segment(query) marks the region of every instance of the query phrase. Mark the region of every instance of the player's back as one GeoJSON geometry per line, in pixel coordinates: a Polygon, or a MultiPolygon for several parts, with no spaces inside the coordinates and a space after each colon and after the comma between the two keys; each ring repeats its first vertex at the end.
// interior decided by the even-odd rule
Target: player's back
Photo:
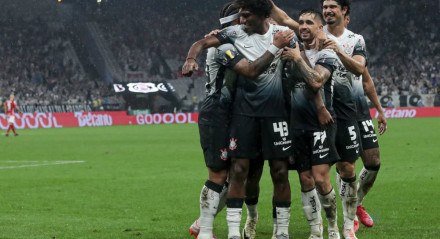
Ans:
{"type": "MultiPolygon", "coordinates": [[[[224,52],[237,50],[230,44],[224,44],[217,48],[209,48],[207,53],[206,66],[205,73],[206,71],[206,82],[205,86],[206,90],[206,97],[202,103],[200,110],[199,120],[200,124],[215,125],[222,125],[228,122],[229,114],[229,107],[225,102],[221,102],[222,92],[222,88],[227,84],[233,84],[230,82],[235,82],[237,76],[235,72],[227,68],[225,60],[227,60],[222,58],[224,52]]],[[[230,98],[225,100],[231,100],[230,98]]]]}

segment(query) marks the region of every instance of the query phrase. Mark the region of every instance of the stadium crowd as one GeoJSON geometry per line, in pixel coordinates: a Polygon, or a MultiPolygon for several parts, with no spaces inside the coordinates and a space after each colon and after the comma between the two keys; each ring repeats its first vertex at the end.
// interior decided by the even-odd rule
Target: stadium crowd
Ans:
{"type": "Polygon", "coordinates": [[[90,103],[98,107],[105,101],[114,101],[114,96],[104,82],[88,79],[80,64],[72,55],[73,49],[64,26],[59,23],[46,22],[39,18],[34,19],[7,21],[0,22],[2,41],[0,41],[0,88],[3,101],[8,97],[10,93],[16,93],[21,105],[47,105],[80,104],[90,103]]]}
{"type": "Polygon", "coordinates": [[[375,58],[371,63],[371,72],[374,78],[377,90],[379,95],[401,95],[424,94],[436,94],[440,93],[439,89],[440,77],[440,56],[439,51],[440,43],[438,40],[439,29],[435,25],[431,24],[433,14],[435,14],[436,9],[425,6],[416,2],[408,2],[410,6],[398,4],[393,7],[393,13],[399,15],[399,21],[394,21],[395,17],[385,18],[380,21],[373,21],[371,28],[374,29],[371,33],[366,35],[370,53],[375,58]]]}
{"type": "MultiPolygon", "coordinates": [[[[381,18],[377,21],[370,21],[371,25],[365,29],[355,24],[355,31],[359,31],[365,35],[370,56],[369,66],[379,95],[439,94],[439,55],[438,28],[429,23],[431,16],[435,15],[435,8],[413,2],[409,3],[410,7],[406,5],[396,5],[392,3],[384,3],[386,11],[390,11],[391,16],[381,18]],[[394,20],[398,17],[399,21],[394,20]]],[[[163,78],[167,80],[178,79],[188,82],[188,86],[194,85],[194,80],[185,79],[179,74],[180,65],[171,62],[183,63],[186,52],[192,42],[207,33],[218,25],[216,19],[212,17],[218,14],[215,9],[204,6],[195,6],[194,10],[197,14],[189,13],[184,15],[174,14],[171,19],[170,15],[180,6],[173,8],[167,8],[160,12],[152,11],[151,7],[131,9],[129,16],[114,22],[107,18],[100,23],[106,30],[112,49],[124,70],[143,71],[147,72],[148,77],[153,81],[163,78]],[[152,52],[160,52],[161,57],[165,58],[168,65],[165,67],[172,71],[171,75],[164,76],[158,68],[157,57],[152,57],[152,52]],[[142,26],[153,26],[159,24],[160,28],[146,28],[142,26]],[[140,12],[147,12],[152,13],[147,15],[140,12]],[[156,20],[160,18],[160,24],[156,20]]],[[[187,94],[185,98],[204,95],[191,92],[190,86],[184,93],[187,94]]],[[[296,15],[297,11],[290,7],[287,11],[292,15],[296,15]]],[[[192,78],[204,76],[201,71],[192,78]]],[[[199,65],[204,66],[203,55],[199,65]]]]}
{"type": "MultiPolygon", "coordinates": [[[[193,7],[184,14],[175,14],[182,8],[188,9],[184,0],[169,7],[163,7],[167,0],[156,4],[124,5],[123,12],[119,6],[109,7],[92,19],[98,23],[118,64],[123,71],[144,71],[147,81],[178,80],[187,82],[181,93],[181,99],[190,99],[195,104],[203,98],[203,80],[193,80],[204,76],[203,66],[205,58],[200,58],[200,70],[190,79],[183,78],[180,72],[181,65],[184,61],[187,49],[197,39],[218,26],[217,16],[221,3],[212,3],[217,6],[201,4],[193,7]]],[[[90,103],[98,107],[104,103],[124,103],[122,97],[114,95],[107,84],[96,78],[91,78],[84,71],[80,62],[72,57],[73,48],[63,24],[50,22],[39,18],[11,21],[5,17],[0,22],[1,38],[0,45],[0,94],[3,99],[15,91],[21,104],[36,104],[40,105],[61,104],[79,104],[90,103]]],[[[410,6],[388,2],[382,8],[390,12],[386,17],[380,17],[364,30],[354,25],[354,30],[365,35],[370,56],[369,67],[379,95],[426,94],[439,94],[440,60],[438,34],[438,27],[429,20],[436,14],[436,8],[409,1],[410,6]]],[[[287,6],[287,12],[294,17],[298,12],[291,6],[287,6]]]]}

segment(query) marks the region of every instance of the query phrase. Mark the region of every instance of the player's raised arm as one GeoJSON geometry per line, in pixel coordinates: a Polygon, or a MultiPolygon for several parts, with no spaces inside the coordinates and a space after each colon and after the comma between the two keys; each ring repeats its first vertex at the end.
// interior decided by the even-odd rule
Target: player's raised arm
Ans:
{"type": "Polygon", "coordinates": [[[319,90],[331,76],[331,72],[327,68],[323,66],[318,64],[312,69],[307,63],[301,56],[299,48],[298,43],[296,43],[296,48],[291,48],[285,47],[282,55],[282,59],[291,61],[294,63],[293,66],[295,69],[297,77],[305,82],[316,94],[319,90]]]}
{"type": "Polygon", "coordinates": [[[378,117],[377,117],[379,125],[379,133],[382,135],[387,129],[387,121],[384,115],[383,109],[378,98],[374,83],[369,73],[368,68],[367,68],[362,75],[363,87],[365,93],[370,100],[372,102],[378,113],[378,117]]]}
{"type": "Polygon", "coordinates": [[[273,60],[278,52],[284,47],[289,45],[292,40],[294,36],[294,32],[291,30],[287,30],[285,31],[281,31],[276,33],[274,37],[273,43],[261,57],[250,63],[247,59],[243,58],[233,67],[234,71],[241,75],[251,79],[255,79],[264,72],[273,60]]]}
{"type": "Polygon", "coordinates": [[[208,48],[213,47],[217,47],[221,45],[221,43],[219,39],[215,36],[211,35],[196,42],[192,45],[187,55],[187,56],[186,60],[182,68],[182,74],[185,76],[191,76],[194,70],[198,70],[198,65],[196,60],[202,51],[208,48]]]}
{"type": "Polygon", "coordinates": [[[346,69],[351,72],[357,76],[359,76],[363,74],[365,70],[366,66],[366,56],[364,53],[360,53],[362,47],[363,49],[364,47],[360,41],[357,46],[354,47],[359,49],[359,54],[355,54],[356,52],[353,55],[353,57],[351,57],[344,52],[333,39],[328,39],[324,41],[324,48],[333,50],[336,53],[346,69]]]}
{"type": "Polygon", "coordinates": [[[280,8],[271,0],[273,6],[270,17],[276,21],[279,24],[283,26],[286,26],[293,30],[298,34],[299,29],[299,25],[298,22],[297,22],[290,17],[288,15],[285,11],[280,8]]]}

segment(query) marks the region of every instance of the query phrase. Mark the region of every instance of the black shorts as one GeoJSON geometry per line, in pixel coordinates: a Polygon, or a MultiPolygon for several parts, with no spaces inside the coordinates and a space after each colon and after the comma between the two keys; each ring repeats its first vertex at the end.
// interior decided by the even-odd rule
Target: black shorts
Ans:
{"type": "Polygon", "coordinates": [[[379,148],[378,140],[377,136],[372,119],[371,118],[366,120],[360,121],[358,121],[359,131],[360,129],[361,140],[362,146],[362,150],[366,150],[375,148],[379,148]]]}
{"type": "Polygon", "coordinates": [[[289,164],[289,169],[293,169],[302,172],[312,169],[312,166],[326,164],[332,165],[339,160],[339,157],[336,150],[335,146],[336,124],[334,124],[325,130],[308,131],[295,129],[291,131],[292,137],[293,159],[293,164],[289,164]]]}
{"type": "Polygon", "coordinates": [[[360,154],[361,144],[360,135],[358,126],[357,121],[337,120],[337,126],[336,139],[335,143],[337,151],[340,157],[341,161],[348,162],[354,162],[358,159],[360,154]]]}
{"type": "Polygon", "coordinates": [[[225,170],[229,169],[230,161],[228,157],[228,152],[227,150],[229,142],[229,133],[227,127],[213,126],[209,125],[199,124],[200,141],[204,156],[206,166],[212,170],[215,171],[225,170]]]}
{"type": "Polygon", "coordinates": [[[281,117],[254,117],[239,115],[233,115],[231,120],[229,149],[230,157],[250,159],[256,158],[262,153],[263,158],[268,160],[275,159],[287,159],[291,153],[291,142],[287,120],[281,117]]]}

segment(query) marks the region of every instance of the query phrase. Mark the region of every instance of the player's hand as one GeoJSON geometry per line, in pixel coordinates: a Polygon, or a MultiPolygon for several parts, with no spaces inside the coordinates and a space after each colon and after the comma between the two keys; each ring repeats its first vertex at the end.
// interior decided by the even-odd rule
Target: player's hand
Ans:
{"type": "Polygon", "coordinates": [[[193,74],[194,70],[198,70],[198,65],[195,59],[191,58],[188,58],[185,62],[182,68],[182,74],[187,77],[189,77],[193,74]]]}
{"type": "Polygon", "coordinates": [[[379,129],[379,134],[382,135],[386,132],[387,128],[387,121],[383,113],[379,113],[378,117],[377,117],[379,129]]]}
{"type": "Polygon", "coordinates": [[[327,36],[324,31],[319,31],[315,37],[315,41],[316,41],[315,45],[315,49],[318,51],[320,51],[324,48],[324,44],[327,39],[327,36]]]}
{"type": "Polygon", "coordinates": [[[338,45],[334,40],[330,39],[326,39],[324,42],[323,48],[325,49],[329,49],[334,51],[334,52],[338,54],[340,53],[340,49],[338,45]]]}
{"type": "Polygon", "coordinates": [[[295,48],[284,47],[281,57],[282,60],[288,60],[293,61],[297,60],[301,58],[301,54],[298,43],[296,41],[295,46],[295,48]]]}
{"type": "Polygon", "coordinates": [[[214,36],[218,34],[221,30],[220,29],[216,29],[212,31],[204,36],[204,38],[206,38],[210,36],[214,36]]]}
{"type": "Polygon", "coordinates": [[[279,48],[283,48],[289,45],[294,36],[294,31],[289,29],[290,30],[280,31],[278,32],[274,35],[273,44],[274,45],[279,48]]]}
{"type": "Polygon", "coordinates": [[[322,108],[318,109],[318,119],[321,126],[325,128],[329,125],[333,124],[334,123],[334,119],[332,117],[330,113],[326,108],[327,107],[320,107],[322,108]]]}

